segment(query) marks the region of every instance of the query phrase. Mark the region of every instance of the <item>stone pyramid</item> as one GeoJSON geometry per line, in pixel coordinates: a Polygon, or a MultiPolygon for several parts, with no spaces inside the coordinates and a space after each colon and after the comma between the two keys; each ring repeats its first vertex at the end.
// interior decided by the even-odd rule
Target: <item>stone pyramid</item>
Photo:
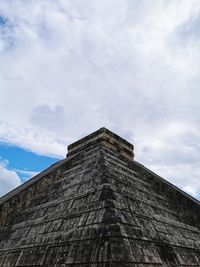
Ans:
{"type": "Polygon", "coordinates": [[[77,267],[81,266],[90,267],[121,267],[186,266],[200,266],[200,207],[199,202],[140,164],[134,161],[133,145],[106,129],[101,129],[70,145],[66,159],[60,161],[0,199],[0,267],[16,266],[21,267],[28,266],[59,267],[72,266],[77,267]]]}

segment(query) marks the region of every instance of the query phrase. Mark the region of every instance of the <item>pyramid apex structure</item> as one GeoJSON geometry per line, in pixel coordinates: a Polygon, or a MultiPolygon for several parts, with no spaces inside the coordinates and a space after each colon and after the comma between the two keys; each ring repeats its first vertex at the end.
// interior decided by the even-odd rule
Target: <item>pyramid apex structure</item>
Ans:
{"type": "Polygon", "coordinates": [[[98,130],[90,134],[83,138],[68,146],[68,152],[67,157],[83,151],[83,149],[87,148],[97,143],[103,143],[107,148],[115,151],[119,154],[131,160],[135,157],[133,152],[134,146],[130,143],[116,134],[104,127],[103,127],[98,130]]]}
{"type": "Polygon", "coordinates": [[[68,152],[66,158],[58,162],[9,193],[0,198],[0,267],[40,267],[156,267],[160,266],[167,267],[184,267],[200,266],[200,205],[198,201],[136,161],[134,159],[134,148],[132,144],[105,128],[104,127],[68,146],[68,152]]]}

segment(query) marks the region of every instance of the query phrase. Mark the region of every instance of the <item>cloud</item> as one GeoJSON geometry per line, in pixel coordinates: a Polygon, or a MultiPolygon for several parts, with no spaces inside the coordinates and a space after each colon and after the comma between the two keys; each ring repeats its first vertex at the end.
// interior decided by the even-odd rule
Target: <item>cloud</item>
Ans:
{"type": "Polygon", "coordinates": [[[58,129],[58,133],[65,128],[64,127],[64,126],[66,122],[65,115],[65,110],[63,106],[58,106],[60,105],[55,106],[52,110],[48,105],[42,105],[35,108],[32,113],[30,119],[31,124],[37,128],[43,131],[51,131],[56,132],[58,129]],[[63,125],[63,129],[62,127],[63,125]]]}
{"type": "Polygon", "coordinates": [[[21,184],[21,181],[19,177],[16,172],[8,169],[8,164],[10,163],[6,160],[4,160],[0,159],[0,197],[7,193],[13,189],[21,184]]]}
{"type": "Polygon", "coordinates": [[[179,38],[180,38],[186,41],[186,43],[191,42],[197,41],[199,45],[200,31],[200,17],[198,13],[195,17],[195,15],[192,16],[186,21],[181,25],[178,27],[177,32],[179,34],[179,38]]]}
{"type": "Polygon", "coordinates": [[[157,1],[115,0],[57,1],[49,0],[11,1],[3,0],[0,4],[0,55],[0,139],[41,154],[64,157],[67,145],[81,137],[103,126],[111,129],[135,144],[137,160],[149,166],[153,166],[165,177],[174,181],[191,192],[200,192],[197,173],[200,155],[199,149],[200,139],[199,91],[200,47],[199,31],[200,5],[199,0],[181,0],[157,1]],[[196,178],[189,180],[188,176],[196,178]]]}
{"type": "Polygon", "coordinates": [[[168,177],[168,179],[171,183],[175,185],[194,197],[199,198],[200,186],[199,172],[200,173],[199,161],[198,164],[192,164],[194,165],[189,164],[177,163],[173,165],[168,165],[160,164],[162,165],[157,164],[157,165],[150,164],[149,166],[151,170],[152,170],[161,176],[165,178],[168,177]]]}
{"type": "Polygon", "coordinates": [[[38,173],[38,172],[26,170],[16,169],[14,171],[20,176],[21,182],[24,182],[37,175],[38,173]]]}

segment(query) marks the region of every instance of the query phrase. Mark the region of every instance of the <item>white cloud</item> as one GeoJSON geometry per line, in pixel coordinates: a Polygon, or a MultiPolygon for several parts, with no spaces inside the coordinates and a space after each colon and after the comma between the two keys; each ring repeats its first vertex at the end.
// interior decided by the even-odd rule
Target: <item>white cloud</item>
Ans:
{"type": "Polygon", "coordinates": [[[0,14],[3,18],[0,31],[0,139],[44,155],[65,156],[66,146],[86,134],[104,125],[133,142],[136,148],[136,160],[155,167],[159,171],[165,170],[163,176],[178,183],[181,174],[183,187],[197,195],[200,190],[197,173],[200,155],[199,147],[200,141],[199,89],[200,47],[199,23],[200,19],[200,0],[163,0],[159,1],[135,0],[80,0],[72,1],[68,0],[48,1],[44,0],[14,1],[3,0],[0,4],[0,14]],[[196,179],[190,181],[188,175],[196,179]]]}
{"type": "Polygon", "coordinates": [[[14,171],[20,176],[21,182],[24,182],[37,175],[39,173],[37,172],[28,170],[20,169],[15,169],[14,171]]]}
{"type": "Polygon", "coordinates": [[[6,160],[4,160],[0,159],[0,197],[7,193],[13,189],[21,184],[20,178],[19,177],[15,171],[12,171],[8,169],[8,164],[10,163],[6,160]]]}

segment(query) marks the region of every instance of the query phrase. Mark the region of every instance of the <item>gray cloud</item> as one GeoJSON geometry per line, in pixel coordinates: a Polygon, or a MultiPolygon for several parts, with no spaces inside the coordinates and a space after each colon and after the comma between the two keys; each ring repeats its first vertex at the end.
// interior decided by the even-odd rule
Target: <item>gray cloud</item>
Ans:
{"type": "Polygon", "coordinates": [[[66,122],[65,114],[65,110],[63,106],[58,105],[51,109],[48,105],[42,105],[37,107],[32,111],[32,113],[30,119],[31,124],[35,127],[41,130],[46,131],[51,131],[58,132],[58,135],[60,131],[64,129],[66,122]]]}
{"type": "Polygon", "coordinates": [[[1,15],[9,22],[10,27],[5,27],[0,34],[1,49],[0,54],[0,139],[31,150],[39,154],[52,155],[61,157],[65,155],[67,145],[81,137],[103,126],[107,127],[128,139],[135,144],[137,160],[155,169],[165,177],[179,183],[181,178],[185,188],[197,196],[200,189],[197,168],[200,155],[199,151],[200,137],[199,88],[200,80],[199,75],[200,63],[198,17],[200,5],[198,0],[182,1],[175,0],[149,1],[120,0],[50,1],[3,1],[0,4],[1,15]],[[8,36],[14,45],[8,46],[6,36],[8,36]],[[196,177],[191,181],[187,176],[196,177]]]}
{"type": "Polygon", "coordinates": [[[182,40],[187,42],[187,43],[192,41],[199,42],[200,42],[200,13],[197,14],[192,16],[186,21],[186,22],[182,24],[177,28],[177,32],[182,40]]]}

